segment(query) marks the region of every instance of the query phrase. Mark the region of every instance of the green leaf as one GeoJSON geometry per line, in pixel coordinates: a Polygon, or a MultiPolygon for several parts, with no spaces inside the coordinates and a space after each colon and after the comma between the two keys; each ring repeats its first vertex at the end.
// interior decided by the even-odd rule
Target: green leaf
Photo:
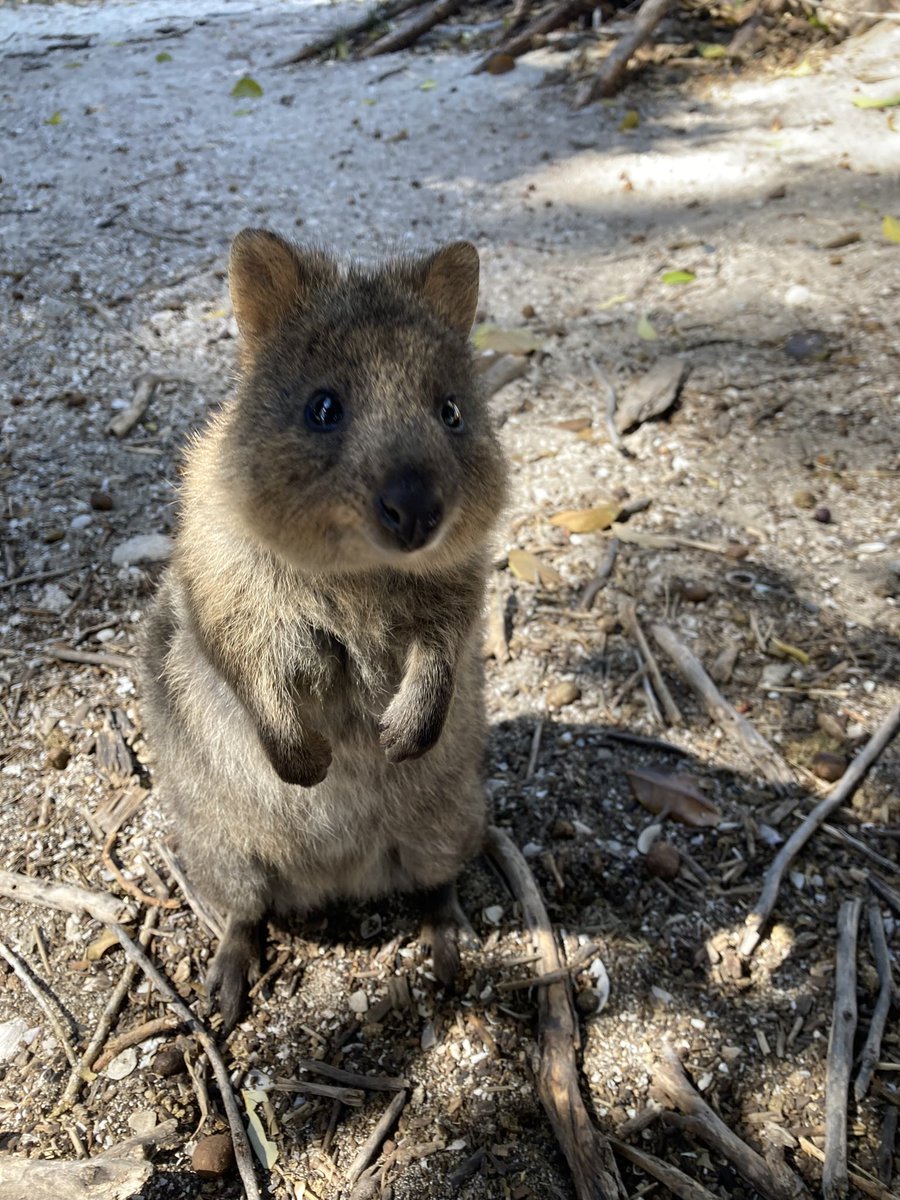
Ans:
{"type": "Polygon", "coordinates": [[[658,340],[658,334],[654,326],[646,315],[642,315],[637,324],[637,334],[642,340],[651,341],[658,340]]]}
{"type": "Polygon", "coordinates": [[[242,108],[235,111],[233,115],[236,117],[244,117],[252,114],[252,109],[242,108]]]}
{"type": "Polygon", "coordinates": [[[365,97],[362,101],[364,105],[371,107],[375,106],[377,103],[377,99],[372,97],[365,97]]]}
{"type": "Polygon", "coordinates": [[[171,54],[165,51],[160,51],[155,57],[155,61],[158,63],[164,63],[173,61],[171,54]]]}
{"type": "Polygon", "coordinates": [[[702,58],[710,60],[723,58],[727,56],[728,52],[726,47],[720,44],[712,43],[697,43],[696,48],[698,53],[702,58]]]}
{"type": "Polygon", "coordinates": [[[78,60],[74,60],[64,64],[65,69],[75,69],[83,67],[83,62],[78,60]]]}
{"type": "Polygon", "coordinates": [[[433,79],[426,79],[419,85],[419,89],[423,91],[429,91],[435,89],[437,86],[437,82],[433,79]]]}
{"type": "Polygon", "coordinates": [[[637,128],[640,124],[640,116],[636,109],[630,109],[625,114],[618,127],[619,131],[628,131],[637,128]]]}
{"type": "Polygon", "coordinates": [[[670,270],[662,274],[661,278],[661,282],[668,285],[683,285],[694,281],[696,277],[692,272],[684,270],[670,270]]]}
{"type": "Polygon", "coordinates": [[[889,215],[885,215],[882,224],[882,231],[886,239],[894,243],[900,244],[900,219],[894,217],[889,215]]]}
{"type": "Polygon", "coordinates": [[[59,125],[63,122],[63,118],[61,110],[56,110],[44,123],[48,125],[55,126],[59,125]]]}
{"type": "Polygon", "coordinates": [[[260,98],[263,94],[263,90],[259,84],[249,75],[245,75],[238,80],[233,87],[230,94],[233,98],[244,99],[255,99],[260,98]]]}
{"type": "Polygon", "coordinates": [[[860,109],[881,109],[900,105],[900,94],[895,94],[890,96],[878,98],[879,97],[860,96],[854,97],[853,102],[854,106],[860,109]]]}

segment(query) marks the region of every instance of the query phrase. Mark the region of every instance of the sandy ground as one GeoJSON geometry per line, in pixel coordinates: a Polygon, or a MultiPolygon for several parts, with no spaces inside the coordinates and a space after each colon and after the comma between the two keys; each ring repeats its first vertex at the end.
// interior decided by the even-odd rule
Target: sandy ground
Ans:
{"type": "MultiPolygon", "coordinates": [[[[223,276],[229,238],[245,224],[264,225],[365,258],[462,236],[475,240],[483,259],[482,320],[535,335],[527,371],[492,400],[514,471],[514,497],[501,527],[493,591],[506,613],[510,657],[487,660],[491,733],[487,777],[496,817],[528,854],[570,956],[593,940],[575,980],[586,1008],[608,974],[609,1004],[583,1023],[584,1091],[599,1126],[611,1131],[646,1106],[654,1062],[666,1040],[681,1047],[694,1080],[729,1123],[753,1144],[778,1142],[815,1193],[819,1168],[797,1139],[821,1144],[836,912],[841,899],[866,892],[867,871],[896,882],[898,752],[889,752],[836,822],[888,861],[879,865],[823,833],[797,861],[777,911],[778,926],[749,967],[735,966],[733,947],[771,855],[824,785],[808,772],[815,752],[850,753],[898,700],[900,247],[883,235],[883,216],[900,217],[900,135],[889,110],[856,108],[852,99],[900,91],[900,26],[895,22],[778,72],[661,67],[613,101],[573,114],[566,86],[551,81],[571,51],[535,51],[507,76],[470,75],[475,53],[436,46],[390,59],[277,68],[274,62],[341,18],[342,7],[288,2],[255,10],[227,3],[34,5],[0,9],[0,240],[5,581],[0,592],[3,866],[35,875],[119,890],[99,855],[111,803],[140,784],[149,794],[119,836],[117,853],[129,877],[151,890],[165,826],[145,764],[132,649],[157,564],[118,565],[112,555],[128,537],[172,532],[179,454],[187,433],[229,393],[235,334],[223,276]],[[663,728],[633,681],[634,648],[615,616],[631,596],[645,625],[665,617],[708,666],[726,649],[738,656],[725,690],[794,766],[803,791],[785,802],[757,779],[737,743],[717,730],[671,674],[686,726],[663,728]],[[724,815],[713,831],[666,824],[662,836],[687,857],[671,883],[650,875],[636,839],[651,817],[633,800],[624,771],[640,767],[692,774],[724,815]],[[679,355],[691,370],[675,411],[627,436],[627,458],[609,442],[597,366],[622,395],[663,355],[679,355]],[[617,497],[652,502],[626,526],[645,540],[625,543],[591,616],[575,613],[581,589],[606,552],[603,534],[565,534],[547,516],[617,497]],[[105,431],[148,372],[161,378],[144,419],[122,440],[105,431]],[[560,577],[537,589],[505,568],[508,550],[532,551],[560,577]],[[668,738],[682,754],[611,741],[610,729],[668,738]],[[106,665],[55,662],[53,644],[107,657],[106,665]],[[229,95],[244,74],[262,87],[257,99],[229,95]],[[675,550],[648,545],[647,533],[682,538],[675,550]],[[693,283],[665,284],[668,270],[691,271],[693,283]],[[559,710],[553,688],[569,681],[571,700],[559,710]],[[816,331],[798,357],[791,335],[816,331]]],[[[272,934],[282,964],[229,1044],[235,1070],[256,1085],[297,1077],[299,1059],[337,1055],[351,1070],[408,1075],[413,1089],[383,1176],[396,1198],[571,1197],[571,1183],[535,1094],[531,1066],[536,1006],[530,992],[498,990],[529,953],[512,901],[483,864],[472,865],[461,890],[485,947],[467,956],[461,997],[435,992],[405,907],[385,903],[272,934]],[[480,1148],[485,1156],[466,1180],[450,1178],[480,1148]]],[[[179,1123],[175,1147],[160,1154],[146,1197],[238,1196],[235,1181],[201,1185],[189,1162],[202,1117],[197,1083],[151,1069],[159,1037],[84,1087],[77,1107],[51,1117],[69,1073],[62,1049],[43,1012],[10,974],[0,1007],[11,1041],[0,1069],[0,1146],[62,1158],[97,1149],[171,1114],[179,1123]]],[[[1,934],[57,996],[83,1045],[124,968],[115,950],[87,962],[101,929],[87,919],[0,901],[1,934]]],[[[330,1104],[276,1092],[271,1127],[279,1155],[269,1182],[275,1197],[339,1197],[348,1163],[385,1106],[383,1096],[339,1113],[329,1135],[330,1104]]],[[[212,941],[188,908],[163,914],[153,953],[186,997],[195,1000],[212,941]]],[[[731,1168],[687,1135],[655,1123],[638,1139],[725,1197],[752,1195],[731,1168]]],[[[851,1107],[851,1159],[873,1172],[885,1106],[876,1097],[851,1107]]],[[[119,1031],[162,1011],[136,980],[119,1031]]],[[[864,1027],[877,985],[862,937],[859,1006],[864,1027]]],[[[625,1171],[630,1195],[646,1180],[625,1171]]],[[[892,952],[899,934],[884,908],[892,952]]],[[[881,1057],[897,1059],[893,1031],[881,1057]]]]}

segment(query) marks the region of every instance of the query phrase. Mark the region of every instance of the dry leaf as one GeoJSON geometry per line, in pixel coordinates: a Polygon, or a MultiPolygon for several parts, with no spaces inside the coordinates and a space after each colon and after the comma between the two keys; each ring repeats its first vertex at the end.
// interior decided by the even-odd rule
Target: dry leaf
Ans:
{"type": "Polygon", "coordinates": [[[524,581],[549,587],[557,586],[562,583],[562,577],[554,568],[543,562],[535,555],[527,551],[515,549],[508,553],[508,565],[513,574],[524,581]]]}
{"type": "Polygon", "coordinates": [[[653,814],[665,813],[691,826],[706,827],[718,825],[720,813],[699,790],[696,783],[690,776],[669,774],[648,770],[625,772],[637,801],[653,814]]]}
{"type": "Polygon", "coordinates": [[[577,417],[553,423],[554,427],[563,430],[578,433],[591,428],[592,424],[592,418],[588,417],[577,417]]]}
{"type": "Polygon", "coordinates": [[[526,356],[538,350],[542,343],[532,332],[524,328],[514,329],[505,329],[493,324],[480,324],[473,329],[472,340],[475,348],[480,351],[491,350],[498,354],[508,354],[526,356]]]}
{"type": "Polygon", "coordinates": [[[896,243],[900,243],[900,220],[890,215],[885,215],[882,224],[882,231],[885,238],[890,241],[896,243]]]}
{"type": "Polygon", "coordinates": [[[566,510],[549,518],[550,523],[563,528],[572,533],[587,533],[609,528],[620,514],[622,506],[614,502],[606,502],[595,507],[579,510],[566,510]]]}
{"type": "Polygon", "coordinates": [[[616,426],[621,434],[648,420],[664,414],[675,402],[689,370],[688,364],[676,356],[667,356],[658,360],[648,372],[628,386],[616,416],[616,426]]]}
{"type": "Polygon", "coordinates": [[[93,962],[98,961],[107,951],[119,945],[119,941],[115,933],[107,932],[87,946],[85,953],[86,961],[93,962]]]}
{"type": "Polygon", "coordinates": [[[772,647],[780,653],[794,659],[803,665],[808,665],[810,661],[810,657],[808,653],[801,649],[790,644],[784,642],[773,636],[770,640],[772,647]]]}

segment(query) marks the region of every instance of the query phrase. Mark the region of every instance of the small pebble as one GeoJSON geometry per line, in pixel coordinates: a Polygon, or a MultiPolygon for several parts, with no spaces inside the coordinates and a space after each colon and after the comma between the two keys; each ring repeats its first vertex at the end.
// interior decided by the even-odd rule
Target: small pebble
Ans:
{"type": "Polygon", "coordinates": [[[827,506],[822,505],[817,507],[813,515],[816,521],[823,524],[830,524],[832,519],[831,512],[827,506]]]}
{"type": "Polygon", "coordinates": [[[93,518],[90,513],[81,513],[73,517],[70,522],[70,528],[76,531],[82,530],[88,527],[91,523],[93,518]]]}
{"type": "Polygon", "coordinates": [[[558,818],[553,823],[550,830],[551,836],[556,839],[571,839],[575,837],[576,832],[574,824],[571,821],[564,818],[558,818]]]}
{"type": "Polygon", "coordinates": [[[153,1059],[150,1068],[153,1073],[161,1077],[169,1077],[177,1075],[185,1071],[185,1063],[183,1051],[173,1042],[160,1047],[153,1059]]]}
{"type": "Polygon", "coordinates": [[[564,681],[549,688],[546,695],[546,705],[549,710],[555,711],[579,699],[581,695],[581,689],[572,681],[564,681]]]}
{"type": "Polygon", "coordinates": [[[807,489],[801,489],[794,493],[792,498],[794,506],[806,509],[814,508],[817,502],[816,495],[807,489]]]}
{"type": "Polygon", "coordinates": [[[784,297],[784,302],[790,307],[799,307],[809,304],[812,298],[812,294],[809,288],[803,285],[798,284],[794,284],[787,288],[784,297]]]}
{"type": "Polygon", "coordinates": [[[652,875],[665,881],[669,881],[675,878],[679,872],[681,859],[678,849],[671,843],[657,840],[650,848],[645,859],[648,872],[652,875]]]}
{"type": "Polygon", "coordinates": [[[681,589],[681,594],[685,600],[695,603],[700,603],[708,599],[712,593],[711,588],[704,583],[699,581],[690,581],[682,584],[681,589]]]}
{"type": "Polygon", "coordinates": [[[535,317],[536,311],[533,305],[529,304],[525,304],[521,311],[523,318],[527,319],[531,319],[535,317]]]}
{"type": "Polygon", "coordinates": [[[822,361],[828,358],[830,351],[827,335],[820,330],[807,330],[792,334],[784,341],[784,351],[787,356],[799,362],[809,362],[822,361]]]}
{"type": "Polygon", "coordinates": [[[110,494],[101,490],[95,490],[90,494],[89,501],[90,507],[96,511],[109,511],[113,509],[114,503],[110,494]]]}
{"type": "Polygon", "coordinates": [[[71,760],[72,754],[68,740],[58,729],[54,729],[48,736],[45,743],[46,751],[46,760],[49,766],[57,770],[63,770],[71,760]]]}
{"type": "Polygon", "coordinates": [[[363,1014],[367,1012],[369,1007],[368,996],[364,990],[360,989],[351,994],[348,1003],[351,1011],[357,1014],[363,1014]]]}
{"type": "Polygon", "coordinates": [[[846,735],[844,726],[837,717],[827,712],[822,711],[817,713],[816,719],[818,727],[836,742],[841,743],[845,740],[846,735]]]}
{"type": "Polygon", "coordinates": [[[877,554],[882,552],[887,548],[886,543],[879,541],[860,543],[856,548],[857,554],[864,555],[877,554]]]}
{"type": "Polygon", "coordinates": [[[43,540],[45,544],[52,544],[62,540],[65,536],[65,530],[58,527],[53,527],[43,532],[43,540]]]}
{"type": "Polygon", "coordinates": [[[194,1150],[192,1157],[192,1167],[195,1173],[204,1179],[220,1180],[232,1169],[234,1162],[234,1152],[231,1136],[227,1133],[218,1133],[201,1138],[194,1150]]]}
{"type": "Polygon", "coordinates": [[[744,544],[733,542],[728,542],[725,548],[725,554],[727,558],[736,561],[742,560],[748,556],[750,552],[750,547],[744,544]]]}
{"type": "Polygon", "coordinates": [[[600,1006],[600,997],[596,990],[592,988],[587,988],[578,992],[575,997],[575,1005],[579,1013],[583,1016],[590,1016],[597,1012],[600,1006]]]}
{"type": "Polygon", "coordinates": [[[122,566],[144,562],[166,561],[170,556],[174,545],[172,538],[162,534],[135,535],[119,545],[112,552],[112,561],[115,566],[122,566]]]}
{"type": "Polygon", "coordinates": [[[815,754],[811,763],[811,770],[819,778],[829,782],[835,782],[843,776],[847,768],[847,759],[842,755],[826,751],[822,751],[815,754]]]}

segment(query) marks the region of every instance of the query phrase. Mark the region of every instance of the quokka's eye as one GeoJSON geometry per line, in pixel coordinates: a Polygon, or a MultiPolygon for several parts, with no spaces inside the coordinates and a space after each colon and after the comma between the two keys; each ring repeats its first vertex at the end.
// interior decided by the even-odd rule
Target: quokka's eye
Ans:
{"type": "Polygon", "coordinates": [[[343,419],[343,406],[336,394],[328,390],[322,390],[315,393],[307,404],[305,410],[305,420],[307,427],[314,431],[325,432],[333,430],[343,419]]]}
{"type": "Polygon", "coordinates": [[[443,401],[440,414],[443,422],[447,427],[453,431],[458,432],[464,428],[464,421],[460,410],[453,397],[448,395],[443,401]]]}

